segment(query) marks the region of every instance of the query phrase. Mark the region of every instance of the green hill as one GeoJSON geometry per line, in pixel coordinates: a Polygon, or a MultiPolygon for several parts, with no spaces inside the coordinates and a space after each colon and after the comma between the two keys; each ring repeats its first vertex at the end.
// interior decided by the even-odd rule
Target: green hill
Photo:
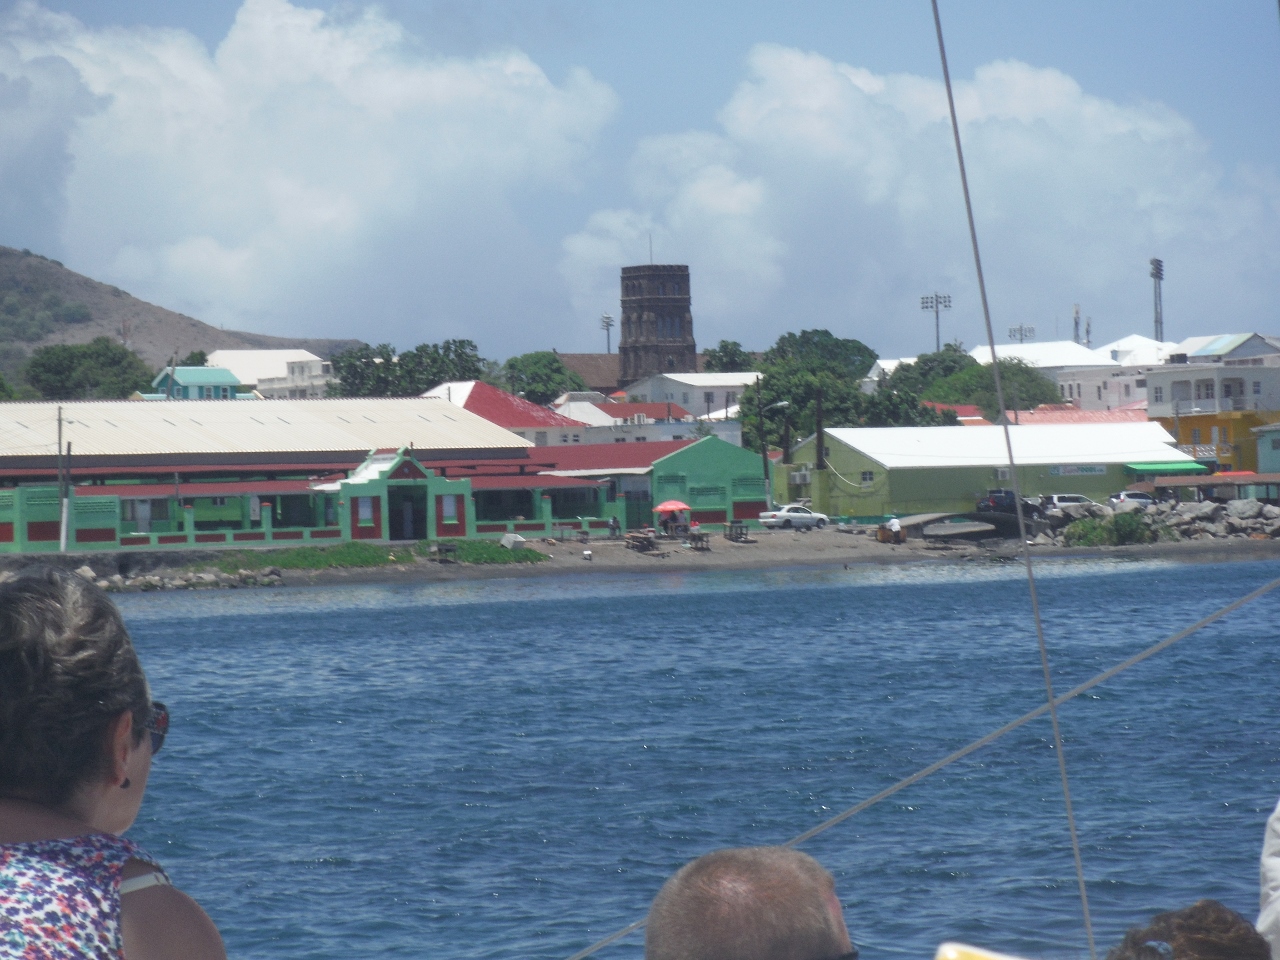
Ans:
{"type": "Polygon", "coordinates": [[[359,341],[315,338],[283,338],[241,331],[224,330],[138,299],[116,287],[90,279],[65,268],[61,263],[31,252],[0,246],[0,369],[7,377],[15,374],[36,347],[55,344],[85,344],[102,335],[127,344],[153,369],[159,369],[173,354],[182,357],[195,350],[302,348],[325,358],[338,351],[358,345],[359,341]]]}

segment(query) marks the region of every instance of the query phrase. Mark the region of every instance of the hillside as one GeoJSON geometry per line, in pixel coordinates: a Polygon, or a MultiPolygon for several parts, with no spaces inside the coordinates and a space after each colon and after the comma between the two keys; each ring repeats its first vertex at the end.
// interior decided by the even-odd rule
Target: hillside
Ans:
{"type": "Polygon", "coordinates": [[[34,348],[52,344],[85,343],[104,335],[118,341],[126,331],[129,346],[153,369],[159,369],[176,352],[179,358],[194,350],[303,348],[327,359],[334,352],[356,345],[359,341],[312,338],[286,338],[222,329],[138,299],[113,286],[90,279],[38,254],[0,246],[0,370],[9,375],[16,371],[34,348]]]}

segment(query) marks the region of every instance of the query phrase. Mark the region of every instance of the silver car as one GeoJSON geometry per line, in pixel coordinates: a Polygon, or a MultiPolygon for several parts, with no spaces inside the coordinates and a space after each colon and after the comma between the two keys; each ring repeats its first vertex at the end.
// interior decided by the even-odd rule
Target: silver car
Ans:
{"type": "Polygon", "coordinates": [[[829,519],[826,515],[813,512],[808,508],[799,504],[789,504],[770,511],[760,512],[759,521],[763,526],[773,528],[821,528],[826,525],[829,519]]]}

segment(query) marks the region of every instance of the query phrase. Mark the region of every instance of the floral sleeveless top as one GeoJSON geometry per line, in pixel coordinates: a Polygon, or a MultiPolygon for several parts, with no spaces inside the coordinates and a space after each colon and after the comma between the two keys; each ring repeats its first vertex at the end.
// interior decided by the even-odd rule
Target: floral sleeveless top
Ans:
{"type": "Polygon", "coordinates": [[[0,845],[0,958],[16,960],[120,960],[124,957],[120,918],[120,884],[125,863],[132,858],[160,867],[134,842],[109,834],[92,834],[83,836],[0,845]]]}

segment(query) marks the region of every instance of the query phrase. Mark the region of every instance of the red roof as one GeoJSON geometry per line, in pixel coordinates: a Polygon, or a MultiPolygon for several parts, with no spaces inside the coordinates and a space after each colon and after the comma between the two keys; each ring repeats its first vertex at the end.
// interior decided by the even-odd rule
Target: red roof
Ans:
{"type": "Polygon", "coordinates": [[[969,418],[985,419],[980,407],[972,404],[958,404],[930,401],[922,401],[920,405],[928,407],[940,412],[946,410],[952,410],[958,418],[971,419],[969,418]]]}
{"type": "Polygon", "coordinates": [[[505,429],[552,427],[580,428],[586,425],[480,381],[473,381],[463,408],[505,429]]]}
{"type": "MultiPolygon", "coordinates": [[[[551,470],[595,470],[647,468],[655,461],[690,445],[694,440],[563,445],[529,448],[529,459],[523,466],[529,474],[551,470]]],[[[426,467],[446,470],[449,477],[456,478],[481,475],[511,474],[518,465],[510,460],[469,459],[465,461],[453,460],[432,460],[423,458],[419,461],[426,467]]]]}
{"type": "Polygon", "coordinates": [[[603,486],[603,481],[595,481],[587,478],[535,475],[526,475],[517,476],[481,475],[470,477],[472,490],[545,488],[560,487],[578,488],[603,486]]]}
{"type": "Polygon", "coordinates": [[[690,415],[689,411],[674,403],[607,402],[593,405],[613,418],[625,419],[642,415],[651,420],[663,420],[670,419],[681,420],[690,415]]]}
{"type": "MultiPolygon", "coordinates": [[[[263,481],[243,481],[180,483],[177,488],[177,496],[184,498],[231,496],[254,494],[265,496],[283,494],[310,493],[312,480],[285,480],[263,481]]],[[[175,496],[175,485],[171,483],[161,484],[137,484],[82,485],[73,488],[77,497],[114,496],[129,498],[165,498],[175,496]]]]}
{"type": "Polygon", "coordinates": [[[1029,424],[1093,423],[1145,422],[1148,418],[1145,411],[1141,409],[1082,410],[1070,404],[1045,404],[1028,411],[1007,411],[1007,415],[1010,423],[1029,424]]]}

